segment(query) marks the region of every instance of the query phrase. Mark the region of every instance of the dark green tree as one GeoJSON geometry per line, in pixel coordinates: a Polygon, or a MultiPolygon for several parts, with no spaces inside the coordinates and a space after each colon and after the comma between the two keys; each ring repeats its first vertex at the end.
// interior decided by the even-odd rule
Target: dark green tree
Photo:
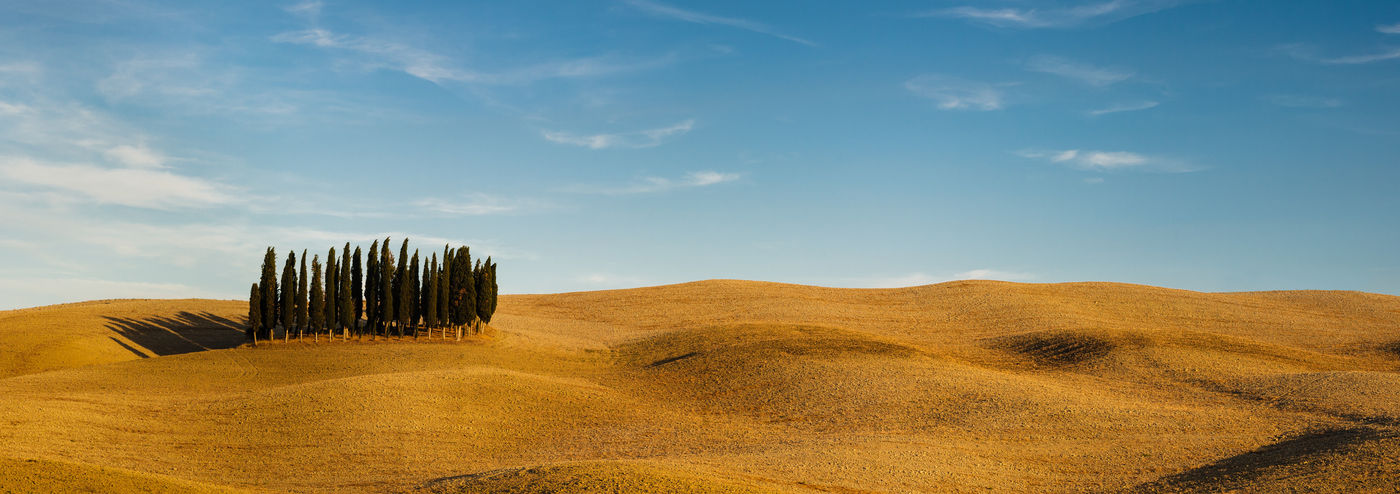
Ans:
{"type": "Polygon", "coordinates": [[[487,275],[489,278],[488,288],[490,292],[489,304],[484,315],[479,314],[479,317],[489,324],[496,309],[498,298],[498,288],[496,275],[497,271],[497,264],[491,262],[488,256],[488,263],[487,275]]]}
{"type": "Polygon", "coordinates": [[[261,308],[260,331],[264,338],[270,338],[273,326],[275,326],[277,319],[277,302],[278,298],[276,266],[277,259],[274,248],[268,247],[265,255],[259,284],[261,291],[259,302],[261,308]]]}
{"type": "Polygon", "coordinates": [[[300,269],[298,277],[298,288],[296,302],[296,320],[295,324],[300,338],[308,323],[308,289],[307,252],[304,248],[303,254],[300,260],[300,269]]]}
{"type": "Polygon", "coordinates": [[[381,245],[381,253],[380,268],[381,272],[380,297],[383,304],[382,308],[385,325],[383,333],[386,337],[395,320],[396,300],[392,285],[395,271],[394,259],[389,246],[390,239],[386,237],[385,241],[381,245]]]}
{"type": "Polygon", "coordinates": [[[338,312],[340,319],[339,323],[343,329],[343,337],[347,339],[356,322],[354,318],[354,305],[352,300],[351,283],[350,245],[347,241],[342,252],[342,261],[339,266],[341,270],[339,280],[341,284],[338,293],[340,306],[338,312]]]}
{"type": "Polygon", "coordinates": [[[410,267],[408,277],[406,284],[408,286],[410,305],[409,325],[413,330],[416,338],[421,318],[421,312],[420,267],[419,252],[415,250],[410,263],[410,267]]]}
{"type": "Polygon", "coordinates": [[[297,288],[297,267],[295,253],[289,253],[283,271],[281,285],[280,314],[281,318],[280,322],[284,332],[284,339],[286,339],[295,324],[296,309],[295,304],[297,288]]]}
{"type": "MultiPolygon", "coordinates": [[[[475,309],[477,319],[483,322],[486,320],[486,313],[489,309],[490,303],[490,298],[489,281],[487,273],[489,267],[490,257],[484,263],[480,260],[477,261],[477,265],[473,272],[476,292],[475,309]]],[[[476,330],[480,331],[479,326],[476,330]]]]}
{"type": "Polygon", "coordinates": [[[260,330],[261,322],[262,308],[260,299],[261,295],[258,284],[253,282],[250,293],[249,304],[249,308],[247,338],[251,340],[256,346],[256,333],[260,330]]]}
{"type": "Polygon", "coordinates": [[[438,320],[438,278],[437,280],[438,270],[437,256],[435,252],[429,260],[427,269],[425,271],[423,284],[425,292],[424,303],[424,325],[429,329],[429,337],[432,337],[432,330],[436,328],[438,320]]]}
{"type": "Polygon", "coordinates": [[[443,261],[439,274],[439,306],[438,317],[440,326],[447,327],[452,325],[452,307],[450,302],[451,296],[451,286],[452,274],[451,276],[453,261],[452,257],[453,252],[447,244],[444,248],[443,261]]]}
{"type": "Polygon", "coordinates": [[[328,250],[328,255],[325,270],[325,296],[326,300],[325,309],[325,330],[331,335],[338,327],[339,316],[338,311],[338,295],[339,283],[338,279],[339,271],[337,264],[338,258],[334,246],[328,250]]]}
{"type": "Polygon", "coordinates": [[[380,323],[379,308],[379,283],[378,240],[376,239],[371,246],[366,257],[366,277],[364,281],[365,286],[364,291],[367,322],[367,328],[368,332],[374,332],[380,323]]]}
{"type": "Polygon", "coordinates": [[[319,256],[315,256],[312,262],[312,280],[310,284],[310,297],[308,310],[309,316],[309,326],[308,331],[312,332],[315,338],[319,340],[319,332],[324,330],[325,322],[325,302],[324,293],[322,285],[322,267],[319,260],[319,256]]]}
{"type": "Polygon", "coordinates": [[[407,248],[409,240],[405,238],[401,247],[394,285],[396,305],[396,319],[398,326],[397,336],[403,336],[404,332],[408,327],[411,317],[412,300],[408,281],[410,268],[407,248]]]}
{"type": "Polygon", "coordinates": [[[465,325],[473,324],[476,317],[475,311],[476,305],[475,286],[469,249],[464,246],[459,247],[454,257],[452,288],[453,324],[458,327],[458,335],[465,325]]]}
{"type": "Polygon", "coordinates": [[[356,246],[352,259],[351,278],[351,289],[350,291],[353,304],[353,318],[355,332],[359,333],[359,323],[364,311],[363,280],[363,272],[361,259],[362,255],[360,247],[356,246]]]}

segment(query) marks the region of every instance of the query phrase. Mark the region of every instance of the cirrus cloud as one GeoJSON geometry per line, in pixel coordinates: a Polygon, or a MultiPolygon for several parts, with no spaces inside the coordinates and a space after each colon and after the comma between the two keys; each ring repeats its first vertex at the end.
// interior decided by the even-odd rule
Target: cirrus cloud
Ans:
{"type": "Polygon", "coordinates": [[[1079,169],[1097,171],[1136,170],[1178,173],[1197,171],[1201,168],[1179,160],[1124,151],[1108,151],[1069,149],[1067,150],[1025,150],[1017,152],[1019,156],[1030,159],[1038,159],[1079,169]]]}

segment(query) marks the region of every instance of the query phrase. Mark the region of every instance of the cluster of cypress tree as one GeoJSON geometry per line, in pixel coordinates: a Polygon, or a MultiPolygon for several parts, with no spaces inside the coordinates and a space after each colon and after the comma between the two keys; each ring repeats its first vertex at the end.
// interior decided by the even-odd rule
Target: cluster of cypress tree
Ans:
{"type": "Polygon", "coordinates": [[[441,261],[436,253],[425,259],[415,250],[410,258],[407,238],[403,241],[396,259],[387,238],[381,243],[375,240],[365,256],[357,245],[351,255],[350,243],[345,244],[338,258],[335,247],[329,248],[324,267],[318,255],[312,257],[308,282],[307,251],[303,251],[298,273],[296,253],[289,253],[279,281],[275,249],[270,247],[266,250],[260,280],[251,286],[248,337],[254,341],[273,338],[279,328],[285,341],[295,332],[299,339],[309,334],[318,339],[320,334],[364,337],[418,335],[425,331],[430,338],[437,329],[445,338],[451,330],[459,340],[463,334],[479,333],[490,321],[497,304],[496,264],[489,258],[473,262],[468,247],[444,246],[441,261]]]}

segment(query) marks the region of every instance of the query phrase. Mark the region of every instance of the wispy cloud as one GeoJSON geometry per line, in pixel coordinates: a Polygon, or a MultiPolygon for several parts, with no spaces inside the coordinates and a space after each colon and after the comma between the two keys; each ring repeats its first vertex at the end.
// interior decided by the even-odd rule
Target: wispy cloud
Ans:
{"type": "Polygon", "coordinates": [[[304,16],[313,19],[319,16],[324,6],[324,2],[317,0],[310,0],[300,2],[284,7],[285,11],[294,15],[304,16]]]}
{"type": "Polygon", "coordinates": [[[678,179],[674,179],[659,177],[646,177],[628,185],[618,186],[577,185],[566,188],[568,192],[608,195],[623,195],[656,193],[679,189],[705,187],[735,181],[741,178],[743,174],[735,173],[708,171],[698,171],[689,173],[678,179]]]}
{"type": "Polygon", "coordinates": [[[69,301],[132,298],[238,298],[239,294],[214,292],[179,283],[141,282],[83,278],[48,278],[27,277],[0,279],[0,300],[9,301],[20,300],[22,305],[8,306],[0,305],[0,310],[29,306],[22,301],[35,300],[65,300],[69,301]]]}
{"type": "Polygon", "coordinates": [[[1334,57],[1323,56],[1319,54],[1317,48],[1309,44],[1301,43],[1291,43],[1277,46],[1276,50],[1281,53],[1292,58],[1309,62],[1336,65],[1350,65],[1365,64],[1400,59],[1400,48],[1389,48],[1375,53],[1334,57]]]}
{"type": "Polygon", "coordinates": [[[705,25],[720,25],[749,31],[813,47],[818,46],[815,42],[802,38],[782,33],[766,24],[746,19],[718,16],[679,8],[673,6],[645,0],[624,0],[627,5],[654,16],[705,25]]]}
{"type": "Polygon", "coordinates": [[[519,213],[533,206],[537,206],[532,201],[512,200],[488,194],[473,194],[459,199],[427,198],[415,202],[414,206],[420,210],[450,216],[481,216],[519,213]]]}
{"type": "Polygon", "coordinates": [[[1030,159],[1038,159],[1079,169],[1095,171],[1137,170],[1179,173],[1198,171],[1200,168],[1179,160],[1123,151],[1102,151],[1070,149],[1068,150],[1025,150],[1017,152],[1019,156],[1030,159]]]}
{"type": "Polygon", "coordinates": [[[596,272],[577,275],[573,279],[574,282],[588,287],[593,289],[602,288],[626,288],[644,286],[654,283],[646,278],[636,276],[622,275],[611,273],[596,272]]]}
{"type": "Polygon", "coordinates": [[[1076,80],[1097,87],[1103,87],[1127,80],[1134,75],[1133,71],[1120,68],[1099,67],[1066,59],[1059,57],[1042,55],[1031,58],[1026,65],[1026,70],[1045,73],[1076,80]]]}
{"type": "Polygon", "coordinates": [[[954,77],[939,75],[923,75],[905,82],[904,87],[915,95],[935,101],[939,109],[948,110],[968,110],[989,111],[1002,109],[1005,103],[1005,95],[1001,88],[1008,84],[993,84],[966,80],[954,77]]]}
{"type": "Polygon", "coordinates": [[[925,285],[962,280],[973,280],[1028,281],[1038,279],[1037,275],[1031,273],[989,269],[974,269],[950,275],[933,275],[922,272],[915,272],[899,275],[853,279],[837,285],[866,288],[900,288],[925,285]]]}
{"type": "Polygon", "coordinates": [[[1024,281],[1033,280],[1037,278],[1036,274],[1021,272],[1006,271],[993,269],[974,269],[959,273],[954,276],[959,279],[995,280],[1008,281],[1024,281]]]}
{"type": "Polygon", "coordinates": [[[1146,110],[1159,106],[1159,103],[1155,101],[1144,101],[1136,103],[1115,104],[1105,108],[1093,110],[1086,113],[1091,116],[1099,116],[1108,114],[1146,110]]]}
{"type": "Polygon", "coordinates": [[[619,148],[634,149],[654,147],[659,145],[668,138],[685,134],[693,129],[695,121],[690,119],[666,127],[623,133],[611,133],[584,135],[560,131],[542,131],[542,136],[547,140],[557,143],[585,147],[592,149],[606,149],[619,148]]]}
{"type": "Polygon", "coordinates": [[[1382,25],[1377,25],[1375,29],[1378,32],[1385,34],[1400,34],[1400,23],[1394,23],[1396,24],[1382,25]]]}
{"type": "Polygon", "coordinates": [[[1305,108],[1320,109],[1337,108],[1343,106],[1344,102],[1336,98],[1289,94],[1272,94],[1261,97],[1264,101],[1277,106],[1293,108],[1305,108]]]}
{"type": "Polygon", "coordinates": [[[1376,62],[1400,59],[1400,48],[1392,48],[1381,52],[1369,54],[1346,56],[1323,59],[1321,61],[1328,64],[1342,64],[1347,65],[1372,63],[1376,62]]]}
{"type": "Polygon", "coordinates": [[[237,196],[225,185],[203,179],[179,175],[167,171],[129,168],[106,168],[83,164],[63,164],[47,163],[23,157],[0,157],[0,173],[10,184],[44,188],[70,193],[78,198],[97,203],[163,210],[170,210],[207,207],[238,202],[237,196]]]}
{"type": "Polygon", "coordinates": [[[1091,3],[1072,6],[1043,8],[1021,8],[1011,7],[995,8],[964,6],[928,11],[913,15],[919,17],[956,18],[999,27],[1016,28],[1070,28],[1088,25],[1109,23],[1174,7],[1183,2],[1172,0],[1113,0],[1105,2],[1091,3]]]}
{"type": "Polygon", "coordinates": [[[599,56],[550,61],[497,71],[480,71],[463,68],[451,58],[403,43],[387,39],[339,34],[326,29],[313,28],[304,30],[280,33],[271,38],[273,42],[305,45],[338,50],[362,56],[363,67],[370,70],[381,69],[395,70],[439,85],[453,82],[492,85],[524,84],[551,79],[599,77],[618,73],[636,71],[663,66],[674,62],[676,56],[669,54],[664,56],[645,59],[624,59],[614,56],[599,56]]]}
{"type": "Polygon", "coordinates": [[[124,144],[115,146],[107,150],[104,154],[107,158],[131,167],[140,168],[164,168],[168,158],[162,154],[149,148],[145,144],[135,145],[124,144]]]}

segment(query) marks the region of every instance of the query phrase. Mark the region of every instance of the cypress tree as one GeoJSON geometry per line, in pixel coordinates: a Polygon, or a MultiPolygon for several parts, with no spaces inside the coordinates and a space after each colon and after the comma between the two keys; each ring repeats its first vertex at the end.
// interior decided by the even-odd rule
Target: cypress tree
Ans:
{"type": "Polygon", "coordinates": [[[284,332],[284,339],[286,339],[295,323],[296,310],[295,305],[297,286],[296,261],[294,251],[288,255],[282,277],[280,307],[281,325],[284,332]]]}
{"type": "Polygon", "coordinates": [[[395,277],[393,277],[393,298],[400,302],[393,307],[398,316],[399,324],[398,336],[403,336],[403,331],[409,327],[409,320],[413,312],[413,295],[409,291],[409,239],[405,238],[399,249],[399,269],[395,271],[395,277]]]}
{"type": "Polygon", "coordinates": [[[475,285],[470,258],[469,247],[459,247],[454,257],[452,288],[452,303],[454,307],[453,324],[459,328],[459,337],[461,327],[474,322],[475,318],[476,299],[475,294],[475,285]]]}
{"type": "Polygon", "coordinates": [[[310,297],[308,310],[309,316],[309,326],[308,330],[313,333],[314,337],[318,340],[320,331],[323,330],[325,322],[325,303],[324,294],[322,286],[322,268],[319,260],[319,256],[315,256],[312,262],[312,279],[310,289],[310,297]]]}
{"type": "Polygon", "coordinates": [[[300,260],[300,269],[298,277],[298,288],[296,302],[296,324],[299,340],[308,323],[308,291],[307,252],[304,248],[303,254],[300,260]]]}
{"type": "Polygon", "coordinates": [[[489,268],[490,258],[488,257],[484,264],[478,259],[478,265],[474,272],[476,292],[475,309],[478,320],[485,322],[488,316],[486,314],[489,309],[490,301],[489,278],[487,272],[489,268]]]}
{"type": "MultiPolygon", "coordinates": [[[[453,310],[450,302],[451,294],[452,267],[453,261],[452,257],[453,251],[445,244],[443,257],[443,261],[439,275],[439,309],[438,314],[439,324],[445,328],[451,325],[453,310]]],[[[447,336],[444,331],[444,338],[447,336]]]]}
{"type": "Polygon", "coordinates": [[[271,338],[272,328],[277,322],[277,292],[276,257],[274,248],[268,247],[265,254],[259,286],[261,290],[259,304],[261,308],[260,327],[259,331],[263,334],[264,338],[271,338]]]}
{"type": "Polygon", "coordinates": [[[328,250],[328,257],[325,270],[325,297],[326,301],[325,306],[325,330],[331,335],[336,328],[339,320],[338,313],[337,293],[339,286],[338,280],[339,270],[337,266],[338,260],[334,246],[328,250]]]}
{"type": "Polygon", "coordinates": [[[491,262],[488,256],[488,264],[487,275],[489,278],[488,290],[490,291],[489,304],[483,317],[481,316],[484,321],[489,324],[493,315],[496,310],[498,299],[498,289],[496,273],[497,264],[491,262]]]}
{"type": "Polygon", "coordinates": [[[351,293],[356,333],[359,333],[359,323],[364,311],[363,284],[362,286],[363,271],[361,259],[362,254],[359,246],[356,246],[352,259],[351,278],[351,293]]]}
{"type": "Polygon", "coordinates": [[[383,306],[382,314],[385,324],[384,333],[386,337],[395,318],[395,294],[392,287],[395,269],[393,256],[389,246],[389,238],[386,237],[385,241],[381,244],[381,255],[380,268],[381,272],[380,295],[383,306]]]}
{"type": "Polygon", "coordinates": [[[354,327],[356,323],[354,319],[354,305],[352,300],[351,281],[351,268],[349,242],[347,242],[342,252],[342,261],[339,266],[341,270],[339,280],[341,284],[338,293],[340,306],[338,310],[344,339],[348,339],[349,333],[354,327]]]}
{"type": "Polygon", "coordinates": [[[421,315],[420,270],[420,264],[419,253],[415,249],[410,265],[407,284],[410,295],[409,299],[411,311],[409,319],[409,325],[413,328],[415,337],[416,337],[421,315]]]}
{"type": "Polygon", "coordinates": [[[373,331],[379,323],[378,294],[378,240],[376,239],[369,249],[366,259],[366,276],[364,281],[365,287],[363,291],[365,299],[365,308],[368,331],[373,331]]]}
{"type": "Polygon", "coordinates": [[[253,341],[256,346],[256,335],[261,325],[261,318],[262,310],[260,298],[261,294],[257,283],[253,283],[250,293],[249,304],[249,308],[247,338],[253,341]]]}
{"type": "Polygon", "coordinates": [[[432,330],[436,327],[438,319],[438,271],[437,256],[434,252],[428,263],[428,267],[425,272],[424,285],[425,294],[424,305],[424,323],[429,331],[430,339],[432,335],[432,330]]]}

